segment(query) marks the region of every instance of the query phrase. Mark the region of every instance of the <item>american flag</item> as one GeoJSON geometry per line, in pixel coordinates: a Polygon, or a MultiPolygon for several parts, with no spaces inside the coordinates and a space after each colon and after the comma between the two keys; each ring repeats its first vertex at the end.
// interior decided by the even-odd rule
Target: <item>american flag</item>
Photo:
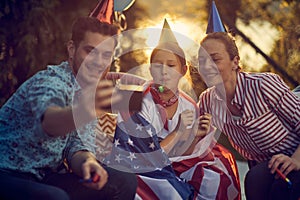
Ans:
{"type": "Polygon", "coordinates": [[[240,200],[240,188],[237,168],[235,160],[233,156],[228,150],[217,143],[213,139],[213,134],[207,135],[197,146],[193,154],[189,156],[184,156],[169,159],[165,152],[161,149],[155,128],[140,115],[136,113],[128,117],[123,117],[117,125],[116,129],[111,153],[105,158],[104,162],[109,166],[124,171],[136,173],[138,178],[138,186],[136,198],[145,200],[150,199],[195,199],[240,200]]]}
{"type": "MultiPolygon", "coordinates": [[[[193,199],[208,200],[241,200],[241,192],[238,171],[235,159],[231,152],[214,140],[214,134],[208,134],[205,138],[200,141],[196,146],[193,154],[188,156],[184,156],[169,158],[172,162],[172,166],[177,176],[189,183],[193,187],[194,195],[193,199]]],[[[138,186],[136,199],[150,200],[151,199],[162,199],[158,192],[168,190],[167,195],[164,199],[181,199],[176,195],[176,191],[166,187],[166,182],[156,180],[146,177],[138,176],[138,186]]]]}
{"type": "Polygon", "coordinates": [[[151,199],[193,199],[193,187],[178,177],[176,175],[169,159],[165,152],[161,149],[157,135],[154,127],[136,112],[129,117],[122,117],[123,121],[118,123],[116,129],[111,154],[104,159],[104,163],[113,168],[124,171],[131,172],[138,174],[139,186],[137,198],[143,197],[142,199],[148,198],[151,199]],[[145,192],[145,188],[151,188],[149,191],[145,192]]]}
{"type": "Polygon", "coordinates": [[[190,158],[184,159],[177,162],[173,162],[172,165],[178,177],[185,179],[188,183],[194,187],[194,199],[200,199],[223,200],[241,200],[241,191],[240,187],[238,171],[237,167],[236,162],[231,152],[218,143],[215,143],[211,150],[204,156],[190,156],[190,158]]]}

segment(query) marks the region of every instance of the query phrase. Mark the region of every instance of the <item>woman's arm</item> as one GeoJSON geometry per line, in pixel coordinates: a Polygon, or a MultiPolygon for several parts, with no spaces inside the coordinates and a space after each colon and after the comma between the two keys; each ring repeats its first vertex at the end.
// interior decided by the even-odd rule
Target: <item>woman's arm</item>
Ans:
{"type": "MultiPolygon", "coordinates": [[[[288,87],[282,80],[278,75],[269,75],[264,78],[261,85],[261,89],[265,99],[268,103],[269,106],[273,109],[277,116],[282,122],[283,124],[287,123],[293,128],[293,132],[299,134],[300,132],[300,100],[288,87]]],[[[277,168],[281,171],[286,175],[290,172],[294,170],[300,170],[300,144],[291,157],[283,154],[278,154],[273,156],[269,162],[269,168],[271,169],[271,173],[274,173],[277,168]]]]}
{"type": "Polygon", "coordinates": [[[289,169],[288,170],[288,171],[297,170],[297,171],[300,170],[300,145],[299,145],[294,153],[291,157],[295,166],[292,170],[291,168],[289,169]]]}
{"type": "Polygon", "coordinates": [[[266,75],[261,82],[261,90],[263,94],[264,99],[277,115],[280,120],[284,119],[283,123],[287,123],[294,128],[294,133],[300,133],[300,98],[296,96],[282,80],[278,75],[266,75]]]}

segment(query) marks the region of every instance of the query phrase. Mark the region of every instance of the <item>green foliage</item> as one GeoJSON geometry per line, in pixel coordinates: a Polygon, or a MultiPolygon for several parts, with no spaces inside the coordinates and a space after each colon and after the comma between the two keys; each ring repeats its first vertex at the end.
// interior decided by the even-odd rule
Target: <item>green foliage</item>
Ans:
{"type": "Polygon", "coordinates": [[[2,105],[7,99],[19,86],[23,82],[38,71],[45,68],[47,64],[57,64],[66,58],[66,49],[65,45],[70,36],[71,25],[76,16],[83,15],[88,15],[91,10],[97,4],[96,0],[90,1],[72,0],[74,1],[45,0],[41,1],[37,0],[6,0],[0,2],[0,66],[1,70],[0,79],[0,105],[2,105]]]}
{"type": "MultiPolygon", "coordinates": [[[[0,76],[0,107],[20,85],[38,71],[45,68],[48,64],[57,64],[67,58],[66,44],[70,37],[72,22],[79,16],[87,16],[96,6],[99,0],[90,0],[86,1],[78,0],[4,0],[0,2],[0,67],[1,71],[0,76]]],[[[144,8],[137,6],[135,2],[133,5],[134,9],[125,10],[128,23],[128,28],[134,28],[136,19],[141,19],[144,15],[144,8]]],[[[129,61],[134,63],[131,57],[129,61]]],[[[126,63],[130,65],[127,61],[126,63]]]]}
{"type": "MultiPolygon", "coordinates": [[[[78,0],[1,0],[0,5],[0,104],[1,106],[15,90],[27,79],[38,71],[45,68],[49,64],[57,64],[66,59],[66,43],[70,37],[70,31],[72,23],[77,16],[84,16],[89,14],[97,4],[99,0],[90,0],[86,1],[78,0]]],[[[287,81],[291,78],[300,84],[300,48],[299,44],[300,38],[300,4],[298,0],[260,0],[256,1],[248,0],[215,0],[220,13],[224,21],[232,25],[236,25],[237,18],[247,25],[252,21],[264,23],[266,21],[276,28],[280,34],[269,56],[288,74],[282,77],[287,81]]],[[[152,4],[149,12],[153,12],[153,9],[158,10],[166,14],[172,12],[178,13],[183,9],[187,12],[181,17],[189,17],[196,16],[194,21],[205,28],[207,20],[207,13],[210,9],[211,0],[203,1],[192,0],[179,3],[174,3],[166,1],[160,1],[160,5],[152,4]]],[[[132,7],[123,13],[127,16],[128,29],[136,28],[136,21],[149,20],[149,13],[145,12],[146,8],[142,7],[142,0],[136,0],[132,7]]],[[[121,57],[120,63],[122,67],[120,71],[128,71],[130,68],[147,62],[145,55],[139,51],[121,57]]],[[[278,73],[278,70],[271,65],[266,65],[263,70],[272,71],[278,73]]],[[[130,43],[126,45],[130,48],[136,41],[132,38],[127,38],[130,43]]],[[[289,83],[292,88],[296,85],[289,83]]],[[[257,44],[261,41],[252,41],[257,44]]],[[[126,49],[125,45],[120,48],[126,49]]],[[[247,31],[243,34],[247,35],[247,31]]]]}
{"type": "MultiPolygon", "coordinates": [[[[275,43],[274,47],[269,56],[273,58],[280,68],[279,70],[269,65],[264,67],[263,70],[279,73],[283,78],[292,88],[296,86],[295,83],[292,83],[288,80],[292,80],[300,85],[300,48],[299,44],[300,38],[300,20],[299,16],[300,8],[300,4],[298,0],[261,0],[257,1],[245,0],[242,3],[242,9],[238,12],[238,17],[243,20],[243,22],[247,24],[251,21],[261,21],[259,22],[267,21],[275,27],[278,31],[280,35],[275,43]],[[280,74],[280,70],[285,71],[288,75],[288,77],[280,74]]],[[[253,42],[257,43],[260,41],[255,41],[253,42]]]]}

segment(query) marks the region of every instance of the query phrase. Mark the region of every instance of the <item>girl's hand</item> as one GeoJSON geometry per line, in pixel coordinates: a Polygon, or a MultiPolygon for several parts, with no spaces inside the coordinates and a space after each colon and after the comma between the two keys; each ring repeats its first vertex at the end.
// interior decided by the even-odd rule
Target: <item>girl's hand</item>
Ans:
{"type": "Polygon", "coordinates": [[[208,132],[210,130],[211,120],[212,116],[210,115],[212,114],[206,113],[200,116],[199,117],[197,121],[198,121],[198,128],[195,133],[195,137],[199,137],[201,138],[205,136],[208,132]]]}
{"type": "Polygon", "coordinates": [[[190,110],[187,110],[183,111],[180,115],[178,125],[178,130],[181,131],[185,131],[190,126],[193,124],[195,116],[194,113],[194,111],[190,110]]]}

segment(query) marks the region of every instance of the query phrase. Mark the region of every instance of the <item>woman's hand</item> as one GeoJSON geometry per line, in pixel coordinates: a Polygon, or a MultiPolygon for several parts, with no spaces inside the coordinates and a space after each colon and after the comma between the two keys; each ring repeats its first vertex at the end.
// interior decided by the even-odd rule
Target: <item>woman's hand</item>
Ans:
{"type": "Polygon", "coordinates": [[[300,170],[300,161],[295,159],[295,158],[290,157],[283,154],[278,154],[273,156],[269,162],[268,166],[271,170],[272,175],[273,174],[277,168],[285,175],[289,174],[290,172],[294,170],[296,171],[300,170]],[[279,167],[280,165],[280,169],[279,167]]]}

